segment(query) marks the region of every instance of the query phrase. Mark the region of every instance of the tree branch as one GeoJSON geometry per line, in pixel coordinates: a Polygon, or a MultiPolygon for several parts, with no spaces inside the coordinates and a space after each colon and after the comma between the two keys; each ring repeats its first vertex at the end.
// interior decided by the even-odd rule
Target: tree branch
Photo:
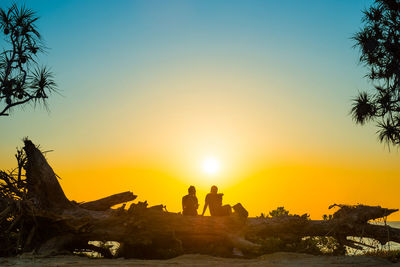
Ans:
{"type": "Polygon", "coordinates": [[[11,107],[19,105],[24,104],[33,99],[37,97],[34,96],[31,96],[26,99],[22,101],[16,102],[13,103],[8,105],[0,112],[0,116],[9,116],[9,114],[5,112],[11,108],[11,107]]]}

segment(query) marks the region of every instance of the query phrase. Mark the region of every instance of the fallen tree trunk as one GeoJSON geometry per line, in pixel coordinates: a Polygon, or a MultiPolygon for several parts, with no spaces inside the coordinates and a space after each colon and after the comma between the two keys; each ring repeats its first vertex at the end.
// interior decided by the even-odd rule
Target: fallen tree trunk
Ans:
{"type": "Polygon", "coordinates": [[[29,140],[24,140],[24,150],[26,154],[27,161],[24,167],[26,170],[27,192],[27,198],[31,200],[37,208],[47,210],[63,209],[71,207],[71,204],[65,195],[52,168],[50,167],[41,151],[29,140]]]}
{"type": "Polygon", "coordinates": [[[122,193],[116,194],[97,200],[89,202],[85,202],[80,204],[79,207],[90,210],[100,211],[104,211],[118,204],[130,201],[132,201],[138,197],[132,194],[132,192],[127,191],[122,193]]]}
{"type": "MultiPolygon", "coordinates": [[[[127,257],[150,258],[167,258],[186,253],[205,253],[215,255],[232,256],[233,248],[238,249],[247,256],[259,255],[268,251],[266,242],[277,239],[286,246],[275,245],[274,249],[286,250],[289,244],[299,246],[305,237],[332,237],[341,248],[345,245],[355,247],[359,244],[346,238],[352,236],[373,238],[383,244],[389,241],[400,243],[400,229],[392,228],[388,226],[367,224],[369,220],[388,216],[398,210],[360,205],[356,206],[339,205],[339,209],[331,220],[319,221],[308,220],[307,216],[288,215],[270,218],[246,218],[236,214],[231,216],[219,217],[185,216],[164,211],[161,207],[147,208],[147,203],[132,204],[129,209],[109,209],[114,205],[130,201],[137,197],[130,192],[121,193],[95,201],[79,204],[69,201],[62,190],[53,171],[39,150],[29,140],[25,140],[25,149],[27,157],[26,176],[28,187],[27,197],[22,199],[2,198],[2,202],[7,202],[8,206],[0,205],[0,226],[4,232],[0,237],[0,241],[6,241],[4,247],[0,246],[0,253],[7,254],[18,253],[22,251],[35,251],[41,254],[50,254],[65,251],[87,250],[92,247],[87,241],[116,241],[120,243],[119,255],[127,257]],[[15,240],[9,241],[12,234],[17,236],[15,240]]],[[[105,248],[99,248],[97,251],[108,257],[112,254],[105,248]]]]}

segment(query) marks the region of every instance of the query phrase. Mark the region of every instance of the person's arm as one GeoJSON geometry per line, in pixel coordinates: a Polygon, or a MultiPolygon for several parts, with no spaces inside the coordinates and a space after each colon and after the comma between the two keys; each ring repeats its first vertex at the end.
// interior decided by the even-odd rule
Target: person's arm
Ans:
{"type": "Polygon", "coordinates": [[[205,203],[202,214],[200,215],[204,216],[204,214],[207,208],[208,204],[209,203],[205,203]]]}
{"type": "Polygon", "coordinates": [[[182,200],[182,210],[185,210],[185,197],[183,197],[182,200]]]}
{"type": "Polygon", "coordinates": [[[203,209],[202,216],[203,216],[208,206],[208,200],[206,196],[204,207],[203,209]]]}

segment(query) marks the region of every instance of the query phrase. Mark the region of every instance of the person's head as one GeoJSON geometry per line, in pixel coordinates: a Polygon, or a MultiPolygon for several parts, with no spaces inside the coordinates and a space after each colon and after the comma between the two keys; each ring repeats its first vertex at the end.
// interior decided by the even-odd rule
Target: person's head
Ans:
{"type": "Polygon", "coordinates": [[[196,194],[196,190],[194,186],[190,186],[188,189],[188,193],[191,195],[195,195],[196,194]]]}
{"type": "Polygon", "coordinates": [[[211,187],[211,193],[216,194],[217,194],[218,190],[218,187],[214,185],[211,187]]]}

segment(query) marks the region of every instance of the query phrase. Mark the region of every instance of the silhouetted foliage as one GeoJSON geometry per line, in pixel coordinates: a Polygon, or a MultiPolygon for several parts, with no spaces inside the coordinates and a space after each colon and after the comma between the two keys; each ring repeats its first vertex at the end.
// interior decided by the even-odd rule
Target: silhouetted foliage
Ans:
{"type": "Polygon", "coordinates": [[[289,211],[287,210],[283,207],[277,207],[276,209],[269,212],[269,214],[260,213],[262,214],[257,218],[264,218],[273,217],[277,217],[282,216],[289,215],[289,211]]]}
{"type": "Polygon", "coordinates": [[[360,62],[364,64],[368,67],[368,71],[367,76],[374,86],[375,90],[372,92],[361,92],[353,101],[353,105],[351,111],[353,118],[356,122],[362,125],[367,122],[372,121],[376,123],[379,129],[377,133],[380,141],[392,145],[400,145],[400,30],[400,0],[375,0],[375,3],[369,8],[364,11],[363,24],[363,28],[352,37],[356,42],[355,46],[359,48],[361,53],[360,62]]]}
{"type": "Polygon", "coordinates": [[[20,200],[26,199],[27,191],[27,183],[24,169],[26,165],[27,160],[25,152],[21,149],[17,149],[17,153],[15,155],[18,165],[16,168],[8,171],[4,170],[0,170],[0,249],[0,257],[9,256],[21,252],[20,242],[22,237],[21,232],[26,232],[26,229],[21,229],[22,224],[19,215],[19,208],[12,205],[20,200]]]}
{"type": "Polygon", "coordinates": [[[28,103],[41,103],[45,104],[45,101],[48,97],[49,93],[56,90],[56,83],[54,82],[53,75],[48,68],[39,66],[36,60],[38,53],[44,51],[44,47],[39,33],[35,24],[38,19],[35,12],[23,6],[19,7],[15,4],[7,9],[0,8],[0,29],[4,35],[7,46],[0,55],[0,116],[7,116],[12,107],[22,105],[28,103]]]}
{"type": "Polygon", "coordinates": [[[13,169],[8,171],[4,170],[0,170],[0,198],[5,199],[5,198],[14,199],[21,199],[25,197],[26,193],[26,181],[24,168],[27,160],[25,152],[21,149],[17,149],[17,153],[15,155],[17,162],[18,166],[13,169]]]}
{"type": "Polygon", "coordinates": [[[283,207],[277,207],[276,209],[269,212],[269,215],[272,217],[277,217],[282,216],[289,215],[289,211],[287,210],[283,207]]]}
{"type": "MultiPolygon", "coordinates": [[[[301,238],[288,239],[271,236],[271,237],[259,239],[258,241],[261,245],[261,251],[264,253],[271,253],[281,251],[305,253],[308,253],[316,255],[326,254],[335,255],[343,255],[346,251],[344,246],[340,244],[336,238],[329,236],[309,236],[301,238]]],[[[292,217],[296,217],[302,220],[306,221],[310,220],[309,215],[305,214],[301,216],[299,215],[291,215],[288,210],[283,207],[278,207],[268,213],[270,214],[266,216],[263,212],[259,218],[268,218],[283,219],[292,217]]],[[[331,215],[323,215],[324,220],[329,220],[334,217],[331,215]]]]}

